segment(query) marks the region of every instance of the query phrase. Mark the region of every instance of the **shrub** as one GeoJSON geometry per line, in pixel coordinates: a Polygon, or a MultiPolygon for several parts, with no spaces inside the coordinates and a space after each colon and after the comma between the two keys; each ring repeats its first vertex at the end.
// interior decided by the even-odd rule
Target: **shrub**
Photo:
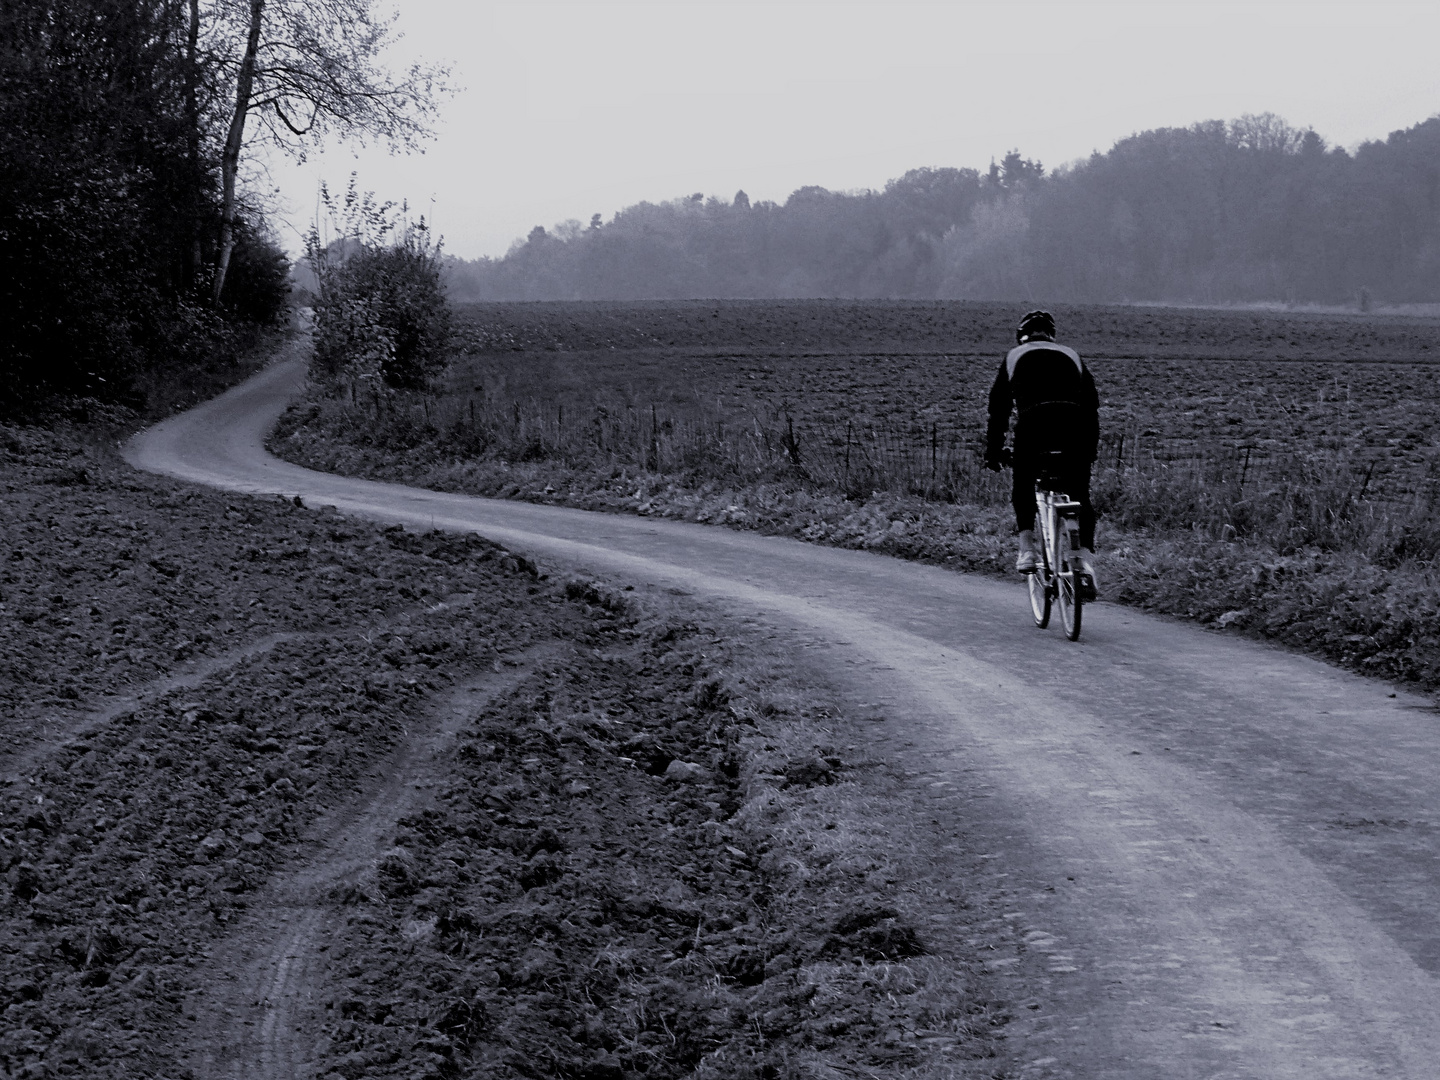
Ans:
{"type": "Polygon", "coordinates": [[[289,272],[289,258],[273,239],[243,218],[236,221],[236,240],[225,282],[224,299],[225,308],[237,318],[262,326],[273,326],[283,322],[287,315],[290,297],[289,272]]]}
{"type": "Polygon", "coordinates": [[[393,389],[421,389],[446,366],[450,341],[450,314],[441,279],[441,243],[433,240],[423,217],[416,223],[391,213],[392,204],[376,205],[372,195],[358,196],[353,179],[339,208],[322,186],[321,198],[334,223],[341,225],[339,239],[324,243],[317,223],[306,240],[306,257],[316,278],[314,367],[327,380],[348,382],[354,396],[362,384],[393,389]]]}

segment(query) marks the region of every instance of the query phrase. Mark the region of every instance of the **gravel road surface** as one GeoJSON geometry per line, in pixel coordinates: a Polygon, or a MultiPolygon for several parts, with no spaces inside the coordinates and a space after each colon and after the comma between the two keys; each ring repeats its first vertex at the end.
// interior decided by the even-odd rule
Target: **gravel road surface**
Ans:
{"type": "Polygon", "coordinates": [[[1022,587],[875,556],[717,528],[445,494],[316,473],[280,461],[263,451],[263,435],[303,385],[304,362],[292,356],[214,401],[143,432],[124,451],[135,466],[230,490],[301,497],[306,505],[414,528],[476,532],[550,562],[696,593],[781,628],[781,642],[804,643],[823,677],[892,720],[876,728],[934,790],[933,816],[957,815],[956,828],[987,844],[1020,901],[1008,915],[1023,932],[1026,949],[1005,961],[1045,1002],[1040,1019],[1015,1023],[1028,1048],[1023,1075],[1133,1078],[1432,1078],[1440,1060],[1440,832],[1440,720],[1431,699],[1247,641],[1099,603],[1088,611],[1081,643],[1033,629],[1022,587]]]}

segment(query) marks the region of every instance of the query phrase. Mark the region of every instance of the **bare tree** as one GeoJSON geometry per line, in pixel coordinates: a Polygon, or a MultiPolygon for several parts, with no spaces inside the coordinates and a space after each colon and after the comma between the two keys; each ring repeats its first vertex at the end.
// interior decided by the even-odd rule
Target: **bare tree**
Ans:
{"type": "Polygon", "coordinates": [[[214,0],[211,7],[214,40],[231,48],[215,50],[216,71],[233,79],[234,95],[222,156],[222,216],[213,295],[220,298],[235,240],[236,183],[248,119],[255,117],[261,137],[301,161],[314,141],[330,133],[364,142],[373,139],[389,144],[392,150],[411,149],[428,136],[439,98],[449,92],[446,68],[415,64],[398,73],[381,64],[382,52],[396,39],[395,16],[377,16],[372,0],[247,0],[214,0]]]}
{"type": "Polygon", "coordinates": [[[1304,141],[1305,132],[1290,125],[1280,117],[1270,112],[1258,114],[1245,114],[1229,123],[1229,140],[1233,146],[1258,152],[1267,152],[1287,154],[1298,153],[1304,141]]]}

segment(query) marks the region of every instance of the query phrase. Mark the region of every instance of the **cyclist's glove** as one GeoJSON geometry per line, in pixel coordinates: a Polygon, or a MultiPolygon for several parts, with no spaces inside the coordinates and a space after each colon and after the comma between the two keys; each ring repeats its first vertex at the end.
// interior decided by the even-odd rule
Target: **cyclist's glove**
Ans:
{"type": "Polygon", "coordinates": [[[1013,454],[1010,448],[1003,447],[996,451],[987,451],[985,462],[986,468],[994,472],[999,472],[1001,468],[1010,466],[1013,461],[1013,454]]]}

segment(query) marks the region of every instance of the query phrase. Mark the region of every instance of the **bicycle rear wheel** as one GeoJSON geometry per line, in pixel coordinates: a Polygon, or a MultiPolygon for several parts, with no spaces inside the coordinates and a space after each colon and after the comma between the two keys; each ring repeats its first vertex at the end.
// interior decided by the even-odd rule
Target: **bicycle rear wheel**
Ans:
{"type": "Polygon", "coordinates": [[[1073,563],[1067,562],[1064,569],[1056,574],[1057,594],[1062,626],[1069,641],[1076,641],[1080,635],[1082,619],[1082,597],[1077,585],[1077,575],[1073,569],[1073,563]]]}
{"type": "Polygon", "coordinates": [[[1027,586],[1033,615],[1037,627],[1043,629],[1047,627],[1050,619],[1052,598],[1049,582],[1052,578],[1047,542],[1041,516],[1037,513],[1033,534],[1040,539],[1039,543],[1041,564],[1035,571],[1027,575],[1027,586]]]}

